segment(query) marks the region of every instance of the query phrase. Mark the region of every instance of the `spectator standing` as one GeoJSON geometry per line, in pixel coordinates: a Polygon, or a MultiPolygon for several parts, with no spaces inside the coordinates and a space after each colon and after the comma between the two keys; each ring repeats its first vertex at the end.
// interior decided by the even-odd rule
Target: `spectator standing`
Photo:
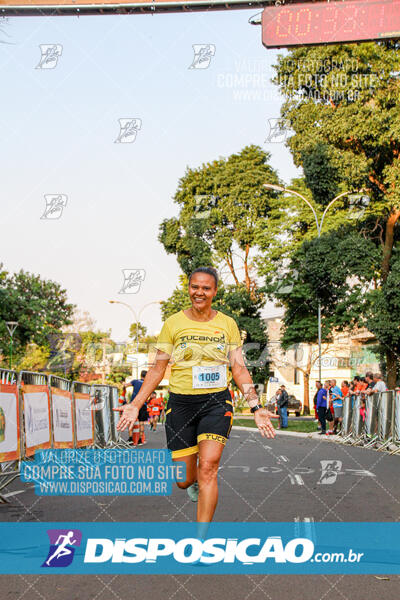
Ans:
{"type": "Polygon", "coordinates": [[[342,422],[343,404],[343,397],[341,389],[336,385],[336,380],[332,378],[331,382],[332,386],[331,391],[331,399],[334,412],[333,433],[337,435],[339,426],[341,427],[342,422]]]}
{"type": "Polygon", "coordinates": [[[350,392],[355,394],[359,392],[360,390],[360,378],[357,374],[353,379],[350,385],[350,392]]]}
{"type": "Polygon", "coordinates": [[[346,380],[344,380],[341,385],[341,387],[342,397],[344,398],[349,395],[350,389],[349,382],[346,380]]]}
{"type": "Polygon", "coordinates": [[[314,396],[313,401],[315,416],[315,420],[319,423],[318,428],[320,431],[321,427],[318,416],[317,409],[317,399],[318,391],[322,388],[322,384],[318,379],[316,382],[316,392],[314,396]]]}
{"type": "Polygon", "coordinates": [[[288,394],[284,385],[281,385],[280,394],[277,401],[279,418],[280,427],[278,427],[282,429],[288,427],[288,398],[289,400],[288,394]]]}
{"type": "Polygon", "coordinates": [[[318,416],[321,426],[321,430],[318,435],[326,435],[326,418],[328,399],[328,391],[329,383],[325,382],[324,386],[319,389],[317,393],[316,406],[318,416]]]}
{"type": "Polygon", "coordinates": [[[332,403],[332,393],[331,393],[333,385],[332,384],[332,380],[327,380],[326,383],[328,387],[327,388],[328,392],[327,401],[326,420],[329,424],[329,429],[328,433],[329,435],[333,435],[334,431],[333,432],[334,424],[334,411],[332,403]]]}
{"type": "Polygon", "coordinates": [[[373,392],[380,392],[387,391],[387,387],[384,381],[383,380],[381,373],[375,373],[373,376],[374,385],[373,390],[373,392]]]}
{"type": "Polygon", "coordinates": [[[374,379],[373,373],[371,371],[367,371],[369,372],[366,372],[365,379],[367,383],[366,393],[370,394],[370,391],[368,390],[372,390],[375,384],[374,379]]]}

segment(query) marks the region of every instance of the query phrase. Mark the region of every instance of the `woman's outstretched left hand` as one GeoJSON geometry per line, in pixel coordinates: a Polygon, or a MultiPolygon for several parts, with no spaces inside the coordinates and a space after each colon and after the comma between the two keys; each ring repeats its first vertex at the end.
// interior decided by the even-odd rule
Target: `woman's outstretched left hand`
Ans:
{"type": "Polygon", "coordinates": [[[255,422],[262,436],[269,438],[274,438],[276,434],[273,426],[270,420],[271,417],[274,417],[274,415],[266,409],[260,407],[254,414],[255,422]]]}

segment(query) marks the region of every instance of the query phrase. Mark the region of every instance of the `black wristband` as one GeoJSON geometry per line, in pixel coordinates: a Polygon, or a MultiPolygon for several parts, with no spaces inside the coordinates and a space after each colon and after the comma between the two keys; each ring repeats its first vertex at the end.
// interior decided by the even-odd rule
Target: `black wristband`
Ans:
{"type": "Polygon", "coordinates": [[[258,410],[263,408],[263,406],[259,404],[256,405],[251,408],[250,407],[250,412],[253,413],[254,413],[258,410]]]}

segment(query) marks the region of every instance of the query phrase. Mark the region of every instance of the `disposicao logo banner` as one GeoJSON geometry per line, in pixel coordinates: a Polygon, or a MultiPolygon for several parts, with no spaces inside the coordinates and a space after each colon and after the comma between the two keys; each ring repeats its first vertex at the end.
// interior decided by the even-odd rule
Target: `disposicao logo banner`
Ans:
{"type": "Polygon", "coordinates": [[[400,523],[313,523],[310,528],[310,523],[214,523],[205,531],[204,524],[188,523],[18,523],[0,523],[0,574],[40,574],[49,573],[76,574],[150,574],[193,573],[226,574],[236,573],[253,574],[327,574],[331,573],[350,574],[400,574],[400,523]]]}

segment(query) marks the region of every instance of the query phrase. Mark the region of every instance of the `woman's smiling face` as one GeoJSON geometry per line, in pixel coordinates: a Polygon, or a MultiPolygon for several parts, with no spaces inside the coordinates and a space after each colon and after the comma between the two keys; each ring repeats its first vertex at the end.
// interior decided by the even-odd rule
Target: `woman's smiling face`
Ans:
{"type": "Polygon", "coordinates": [[[206,273],[199,272],[192,275],[189,285],[189,294],[193,307],[201,311],[207,308],[211,307],[212,301],[217,293],[217,289],[214,277],[206,273]]]}

